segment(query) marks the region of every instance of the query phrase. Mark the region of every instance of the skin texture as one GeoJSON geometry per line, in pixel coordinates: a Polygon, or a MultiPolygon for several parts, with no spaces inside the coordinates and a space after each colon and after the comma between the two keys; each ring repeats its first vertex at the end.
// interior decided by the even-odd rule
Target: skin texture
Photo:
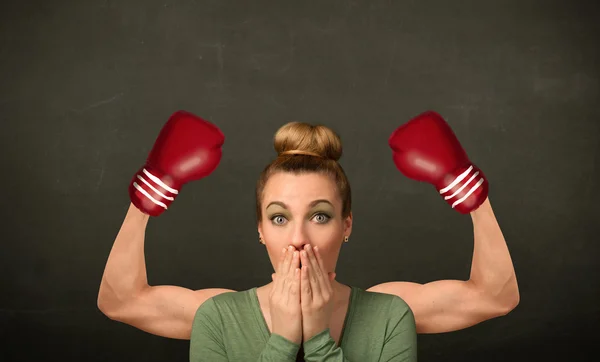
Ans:
{"type": "MultiPolygon", "coordinates": [[[[350,235],[352,227],[352,215],[342,219],[342,201],[336,188],[335,182],[328,176],[317,174],[296,174],[278,173],[271,177],[265,187],[262,201],[263,215],[258,227],[258,231],[265,245],[274,270],[278,270],[283,248],[292,253],[296,251],[305,253],[299,255],[302,266],[299,287],[302,311],[303,342],[327,328],[328,328],[335,309],[347,302],[344,291],[347,287],[333,279],[339,253],[345,237],[350,235]]],[[[274,283],[269,284],[261,288],[269,295],[274,283]]],[[[275,273],[273,277],[275,281],[279,273],[275,273]]]]}
{"type": "MultiPolygon", "coordinates": [[[[333,180],[324,175],[314,174],[305,174],[299,175],[279,173],[272,176],[265,186],[262,205],[263,215],[258,227],[258,232],[264,243],[272,265],[276,269],[282,249],[291,246],[298,251],[302,250],[305,246],[318,247],[323,261],[324,272],[329,273],[335,272],[340,250],[346,236],[350,236],[352,229],[352,215],[343,220],[341,216],[342,203],[333,180]],[[284,204],[285,208],[280,204],[271,205],[274,201],[284,204]],[[326,200],[326,202],[313,203],[319,200],[326,200]]],[[[334,291],[344,288],[340,283],[334,280],[331,285],[334,291]]],[[[269,289],[270,284],[264,286],[269,289]]]]}
{"type": "Polygon", "coordinates": [[[272,275],[273,283],[268,300],[272,326],[272,332],[280,335],[295,343],[306,342],[314,336],[330,327],[330,321],[333,316],[335,305],[335,297],[331,283],[336,274],[332,273],[328,274],[323,271],[323,260],[320,256],[318,249],[307,245],[299,252],[291,246],[283,249],[276,272],[272,275]],[[300,269],[300,259],[304,263],[300,269]]]}
{"type": "Polygon", "coordinates": [[[508,314],[519,304],[520,296],[516,275],[508,247],[492,208],[490,201],[487,197],[483,204],[476,210],[470,213],[473,225],[474,246],[469,280],[439,280],[424,284],[399,281],[381,283],[366,290],[369,291],[396,295],[403,299],[411,308],[415,316],[418,333],[445,333],[467,328],[488,320],[508,314]]]}
{"type": "Polygon", "coordinates": [[[307,244],[301,252],[302,268],[300,282],[301,308],[302,312],[303,342],[307,341],[319,333],[328,328],[331,319],[333,315],[335,304],[335,295],[333,291],[333,287],[331,283],[333,279],[330,275],[325,272],[324,262],[317,247],[313,248],[307,244]]]}
{"type": "MultiPolygon", "coordinates": [[[[372,286],[368,291],[397,295],[410,306],[415,316],[418,333],[443,333],[464,329],[490,319],[506,315],[518,305],[520,298],[516,275],[507,245],[489,200],[485,200],[479,209],[472,212],[474,247],[469,280],[441,280],[423,284],[400,281],[388,282],[372,286]]],[[[214,296],[235,290],[219,288],[194,290],[172,285],[148,285],[144,255],[145,231],[149,218],[131,204],[109,255],[98,294],[98,307],[108,317],[152,334],[177,339],[189,339],[194,314],[200,305],[214,296]]],[[[265,188],[262,202],[263,214],[258,230],[275,271],[283,248],[290,247],[297,251],[308,245],[320,249],[323,273],[334,273],[344,236],[350,236],[352,229],[352,215],[342,220],[341,213],[342,203],[333,180],[319,174],[276,174],[271,177],[265,188]],[[267,207],[274,201],[282,202],[285,206],[278,205],[267,207]],[[323,202],[311,205],[314,200],[328,200],[330,204],[323,202]]],[[[336,316],[343,316],[343,306],[347,304],[347,287],[332,279],[334,313],[329,323],[337,321],[336,316]]],[[[268,296],[273,283],[258,288],[268,296]]],[[[327,318],[320,316],[314,318],[322,320],[327,318]]]]}
{"type": "MultiPolygon", "coordinates": [[[[369,287],[367,291],[396,295],[403,299],[411,308],[415,316],[418,333],[442,333],[460,330],[509,313],[519,304],[520,296],[516,275],[508,247],[488,197],[482,205],[470,214],[473,224],[474,249],[470,277],[466,280],[439,280],[424,284],[400,281],[382,283],[369,287]]],[[[341,220],[341,202],[333,181],[326,176],[315,174],[296,175],[292,174],[277,174],[272,177],[265,188],[262,219],[258,229],[264,241],[273,265],[281,248],[291,246],[300,251],[305,245],[318,246],[323,260],[323,269],[327,274],[335,271],[343,237],[351,234],[352,216],[341,220]],[[334,213],[332,219],[319,215],[331,210],[310,203],[320,199],[330,200],[334,213]],[[275,200],[286,204],[286,208],[268,205],[275,200]]],[[[342,294],[342,285],[335,280],[331,282],[334,298],[342,294]]],[[[336,300],[337,305],[344,300],[336,300]]]]}

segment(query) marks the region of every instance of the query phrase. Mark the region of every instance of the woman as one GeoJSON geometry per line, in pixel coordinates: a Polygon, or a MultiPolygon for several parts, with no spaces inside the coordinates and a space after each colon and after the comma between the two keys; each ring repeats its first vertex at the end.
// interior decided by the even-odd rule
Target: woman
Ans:
{"type": "Polygon", "coordinates": [[[261,243],[265,245],[275,271],[272,283],[240,292],[226,289],[207,289],[193,291],[171,286],[151,286],[147,284],[143,253],[144,229],[149,219],[132,203],[108,260],[99,295],[99,307],[109,317],[157,335],[184,339],[191,338],[190,361],[308,361],[331,360],[348,361],[416,361],[416,333],[440,333],[464,328],[507,313],[518,303],[518,291],[508,250],[487,199],[471,213],[475,231],[475,247],[471,277],[468,281],[439,281],[423,285],[402,282],[384,283],[365,290],[338,283],[334,271],[341,246],[348,241],[352,228],[351,196],[349,183],[338,161],[341,155],[341,141],[329,128],[301,123],[290,123],[281,128],[274,137],[278,156],[262,173],[257,186],[257,223],[261,243]]]}

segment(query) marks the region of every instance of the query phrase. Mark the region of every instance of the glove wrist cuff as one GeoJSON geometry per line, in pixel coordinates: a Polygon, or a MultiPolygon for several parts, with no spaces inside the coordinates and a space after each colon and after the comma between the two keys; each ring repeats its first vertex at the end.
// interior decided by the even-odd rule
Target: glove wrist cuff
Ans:
{"type": "Polygon", "coordinates": [[[488,183],[486,178],[482,171],[474,164],[468,164],[458,168],[446,175],[436,187],[440,194],[451,207],[464,214],[472,212],[480,206],[487,197],[488,193],[488,183]]]}
{"type": "Polygon", "coordinates": [[[152,216],[157,216],[164,212],[175,199],[179,193],[179,185],[170,177],[146,165],[139,170],[134,176],[129,187],[129,192],[131,200],[137,208],[143,212],[152,216]]]}

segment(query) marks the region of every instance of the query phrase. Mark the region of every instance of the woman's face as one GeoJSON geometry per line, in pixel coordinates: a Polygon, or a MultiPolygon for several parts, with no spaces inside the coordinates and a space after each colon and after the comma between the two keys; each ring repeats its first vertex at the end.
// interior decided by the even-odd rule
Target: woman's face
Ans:
{"type": "Polygon", "coordinates": [[[307,243],[313,247],[318,246],[328,273],[334,271],[344,237],[350,235],[352,224],[352,214],[342,221],[342,201],[336,188],[335,182],[328,176],[312,173],[297,175],[289,173],[278,173],[271,176],[264,189],[262,204],[262,218],[258,226],[258,231],[266,246],[273,268],[277,271],[277,265],[282,249],[291,245],[297,250],[302,250],[307,243]]]}

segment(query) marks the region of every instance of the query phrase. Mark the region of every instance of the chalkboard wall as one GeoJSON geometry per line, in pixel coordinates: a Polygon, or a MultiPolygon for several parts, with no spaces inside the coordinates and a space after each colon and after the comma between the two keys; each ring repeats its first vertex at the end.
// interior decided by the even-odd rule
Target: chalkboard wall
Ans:
{"type": "Polygon", "coordinates": [[[294,120],[330,126],[341,136],[345,153],[340,161],[352,183],[354,227],[350,242],[343,246],[337,270],[339,280],[363,288],[393,280],[421,282],[468,278],[473,246],[472,219],[451,210],[430,185],[406,179],[394,166],[387,140],[393,129],[424,110],[435,110],[446,118],[469,155],[490,180],[490,200],[508,244],[519,282],[521,302],[510,314],[461,331],[419,336],[419,361],[592,361],[600,322],[598,251],[600,143],[598,1],[383,1],[210,1],[176,0],[10,1],[0,4],[0,122],[2,250],[0,254],[0,361],[186,361],[190,342],[157,337],[105,317],[95,304],[107,256],[130,203],[127,188],[131,177],[143,163],[161,127],[172,112],[183,108],[217,124],[226,136],[221,164],[209,178],[186,185],[168,212],[150,221],[146,234],[146,259],[149,282],[197,289],[218,287],[239,290],[269,283],[272,269],[263,245],[259,245],[254,212],[254,186],[261,169],[275,157],[271,138],[281,125],[294,120]]]}

